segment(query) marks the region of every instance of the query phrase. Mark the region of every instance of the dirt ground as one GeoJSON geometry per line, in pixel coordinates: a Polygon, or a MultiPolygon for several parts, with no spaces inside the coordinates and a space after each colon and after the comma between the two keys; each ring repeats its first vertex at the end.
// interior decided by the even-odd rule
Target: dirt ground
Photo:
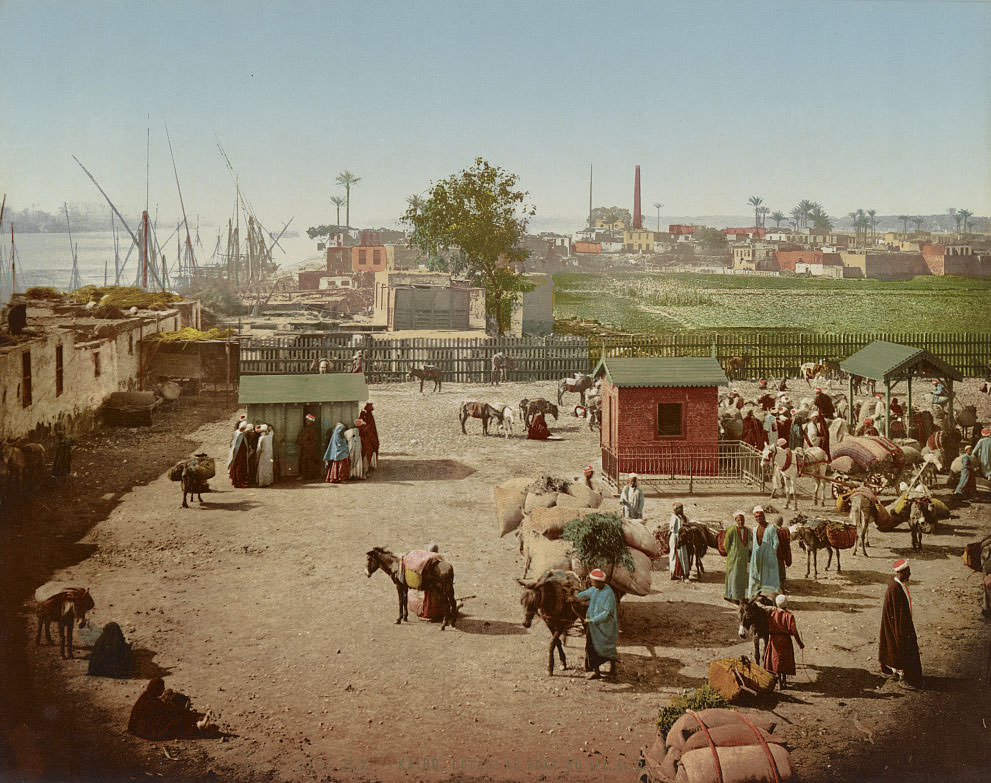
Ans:
{"type": "MultiPolygon", "coordinates": [[[[654,740],[657,709],[680,691],[703,683],[710,659],[752,653],[752,642],[738,638],[735,610],[722,600],[723,558],[710,551],[703,580],[682,585],[656,571],[650,596],[622,600],[618,683],[588,682],[577,668],[546,676],[547,629],[523,629],[517,584],[523,563],[514,536],[498,539],[490,488],[506,478],[545,473],[571,478],[587,463],[598,464],[597,436],[568,414],[550,426],[563,440],[541,443],[515,437],[482,436],[476,420],[462,436],[457,419],[458,402],[467,397],[517,404],[521,397],[552,396],[554,383],[511,384],[499,388],[460,386],[421,396],[413,384],[372,387],[382,451],[380,468],[367,481],[336,485],[288,481],[269,488],[235,489],[219,474],[201,505],[180,509],[180,490],[164,473],[177,458],[203,450],[223,461],[236,409],[223,410],[223,395],[186,399],[151,428],[105,430],[78,443],[70,485],[48,491],[26,515],[4,521],[2,734],[0,780],[49,780],[418,781],[636,780],[640,749],[654,740]],[[127,681],[86,677],[86,649],[64,662],[54,647],[35,647],[29,597],[46,581],[89,586],[95,598],[94,625],[117,621],[136,648],[141,672],[127,681]],[[383,574],[364,577],[365,551],[378,544],[398,552],[422,547],[435,540],[456,571],[456,595],[468,597],[455,630],[419,620],[396,627],[396,589],[383,574]],[[150,676],[157,675],[207,709],[232,736],[222,740],[147,742],[126,734],[128,712],[150,676]]],[[[803,780],[979,780],[987,776],[991,706],[988,680],[989,630],[978,609],[979,577],[960,560],[963,546],[991,529],[985,500],[961,509],[913,556],[907,530],[871,534],[870,558],[843,556],[843,570],[804,579],[804,554],[796,550],[788,590],[806,648],[794,685],[769,704],[803,780]],[[911,558],[913,603],[927,687],[907,693],[879,675],[876,657],[880,606],[893,559],[911,558]]],[[[729,520],[731,512],[768,499],[735,486],[721,493],[647,495],[647,517],[665,520],[674,497],[685,501],[689,518],[729,520]]],[[[981,419],[991,419],[988,399],[967,385],[961,396],[978,404],[981,419]]],[[[569,663],[581,666],[582,639],[568,640],[569,663]]]]}

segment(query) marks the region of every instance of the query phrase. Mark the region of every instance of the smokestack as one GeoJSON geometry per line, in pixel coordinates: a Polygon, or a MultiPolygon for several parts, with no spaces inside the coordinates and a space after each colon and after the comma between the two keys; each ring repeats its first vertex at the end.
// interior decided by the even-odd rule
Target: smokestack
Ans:
{"type": "Polygon", "coordinates": [[[636,164],[635,171],[634,202],[633,207],[633,229],[642,229],[641,189],[640,182],[640,166],[636,164]]]}

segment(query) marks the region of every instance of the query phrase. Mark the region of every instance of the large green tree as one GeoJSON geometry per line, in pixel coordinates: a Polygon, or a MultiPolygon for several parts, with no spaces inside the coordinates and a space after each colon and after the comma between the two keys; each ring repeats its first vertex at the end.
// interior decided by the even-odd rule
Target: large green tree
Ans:
{"type": "Polygon", "coordinates": [[[409,206],[401,220],[412,228],[409,245],[418,248],[430,257],[430,267],[466,277],[474,284],[484,287],[486,292],[486,311],[495,323],[499,334],[503,334],[509,323],[513,309],[533,286],[516,267],[529,255],[521,246],[529,219],[535,214],[535,208],[526,202],[529,194],[518,186],[518,176],[492,165],[478,156],[472,166],[433,184],[420,204],[409,206]]]}

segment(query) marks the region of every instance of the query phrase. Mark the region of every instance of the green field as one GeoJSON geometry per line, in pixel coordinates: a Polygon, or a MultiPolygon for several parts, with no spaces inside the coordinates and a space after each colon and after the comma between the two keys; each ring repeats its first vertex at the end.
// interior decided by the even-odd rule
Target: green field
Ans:
{"type": "Polygon", "coordinates": [[[560,273],[555,275],[554,318],[595,320],[623,332],[652,333],[705,331],[731,333],[747,329],[845,333],[884,332],[985,332],[991,330],[991,281],[952,277],[920,277],[908,281],[848,280],[796,277],[764,277],[673,273],[625,273],[591,274],[560,273]]]}

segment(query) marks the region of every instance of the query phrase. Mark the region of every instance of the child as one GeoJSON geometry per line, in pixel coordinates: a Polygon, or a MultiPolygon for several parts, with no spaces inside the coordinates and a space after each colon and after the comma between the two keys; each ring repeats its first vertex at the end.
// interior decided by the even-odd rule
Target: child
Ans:
{"type": "Polygon", "coordinates": [[[804,650],[804,645],[798,633],[794,615],[786,609],[787,597],[783,594],[779,594],[776,599],[777,608],[771,611],[769,622],[769,637],[764,657],[763,666],[766,670],[776,675],[781,689],[787,688],[787,676],[796,673],[794,653],[791,637],[794,636],[800,648],[804,650]]]}

